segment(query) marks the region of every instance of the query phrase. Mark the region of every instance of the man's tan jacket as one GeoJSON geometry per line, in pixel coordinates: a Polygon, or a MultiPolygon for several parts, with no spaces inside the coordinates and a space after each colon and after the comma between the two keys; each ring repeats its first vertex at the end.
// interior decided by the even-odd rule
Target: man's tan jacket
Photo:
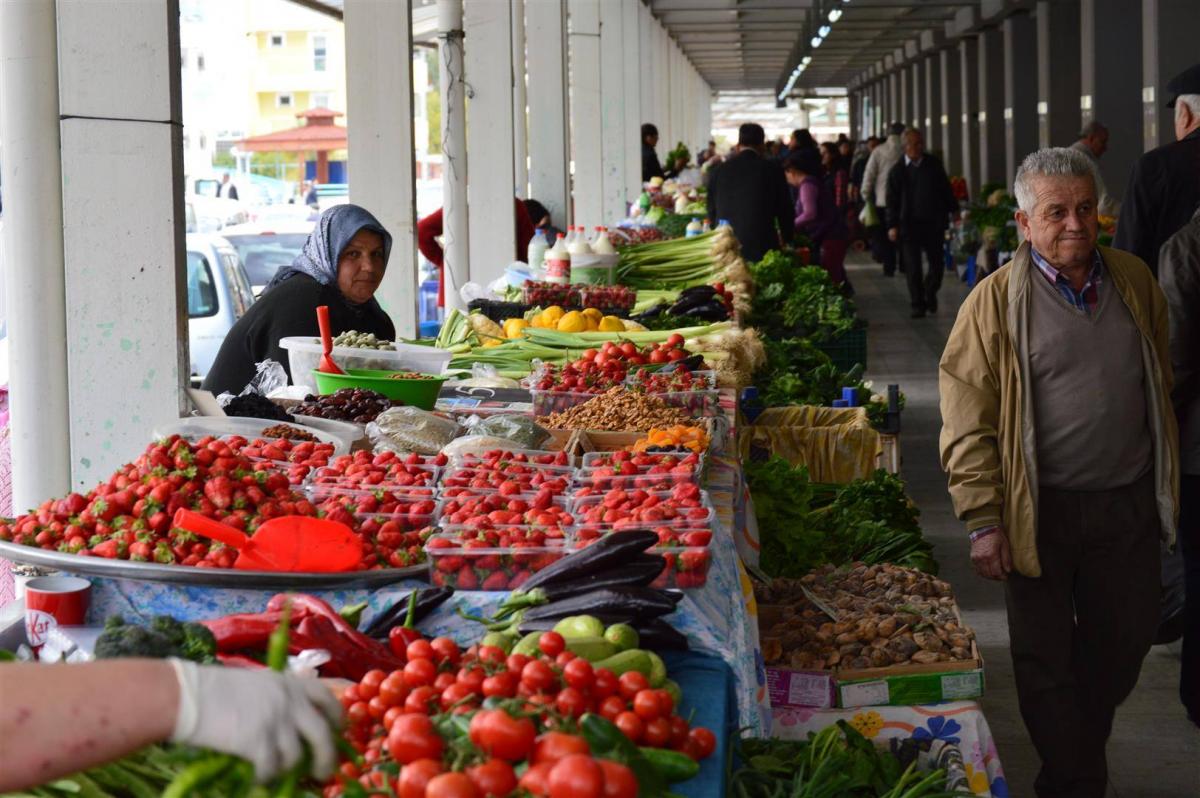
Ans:
{"type": "MultiPolygon", "coordinates": [[[[1028,343],[1031,279],[1039,279],[1028,242],[1021,244],[1013,260],[982,281],[963,302],[940,362],[939,388],[943,426],[940,439],[942,466],[949,474],[949,491],[957,514],[970,531],[1001,523],[1009,537],[1015,570],[1028,577],[1041,576],[1037,545],[1037,468],[1028,343]]],[[[1164,540],[1173,545],[1178,509],[1178,446],[1176,422],[1170,401],[1171,371],[1168,343],[1168,312],[1165,299],[1146,265],[1135,255],[1105,247],[1098,247],[1105,271],[1101,290],[1116,290],[1128,308],[1141,335],[1149,429],[1154,439],[1153,454],[1157,501],[1164,540]]],[[[1079,357],[1105,357],[1103,352],[1079,352],[1079,357]]]]}

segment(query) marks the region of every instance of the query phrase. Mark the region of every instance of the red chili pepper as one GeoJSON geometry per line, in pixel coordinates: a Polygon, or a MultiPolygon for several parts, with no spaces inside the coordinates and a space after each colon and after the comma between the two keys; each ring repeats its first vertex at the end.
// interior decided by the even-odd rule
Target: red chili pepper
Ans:
{"type": "Polygon", "coordinates": [[[408,644],[416,640],[422,639],[423,635],[419,631],[403,626],[396,626],[389,631],[388,642],[392,653],[396,656],[403,659],[406,658],[406,652],[408,644]]]}
{"type": "Polygon", "coordinates": [[[219,662],[226,666],[254,669],[266,669],[266,664],[247,656],[235,654],[227,654],[218,652],[216,656],[219,662]]]}
{"type": "MultiPolygon", "coordinates": [[[[283,614],[281,610],[270,610],[262,613],[235,614],[216,619],[200,622],[212,632],[216,640],[218,651],[229,652],[245,649],[264,649],[269,636],[278,626],[283,614]]],[[[306,608],[295,608],[290,619],[295,623],[307,617],[311,614],[306,608]]]]}
{"type": "Polygon", "coordinates": [[[270,611],[281,610],[290,601],[294,610],[301,609],[306,610],[310,615],[327,619],[339,634],[372,657],[390,659],[391,655],[387,646],[364,635],[352,626],[326,602],[316,597],[306,594],[288,594],[284,593],[271,597],[266,608],[270,611]]]}
{"type": "Polygon", "coordinates": [[[328,619],[322,616],[314,616],[303,620],[297,630],[303,648],[320,648],[329,651],[332,658],[331,663],[321,669],[328,675],[335,675],[332,671],[340,671],[347,678],[358,680],[368,671],[375,668],[392,671],[403,667],[403,661],[397,662],[384,648],[385,656],[381,657],[370,656],[345,638],[328,619]]]}

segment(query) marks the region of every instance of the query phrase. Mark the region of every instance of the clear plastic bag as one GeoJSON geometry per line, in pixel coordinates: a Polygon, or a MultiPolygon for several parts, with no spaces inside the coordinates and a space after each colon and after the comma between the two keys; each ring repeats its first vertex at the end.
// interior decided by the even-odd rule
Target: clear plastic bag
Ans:
{"type": "Polygon", "coordinates": [[[277,362],[269,359],[256,364],[256,374],[243,390],[240,395],[255,393],[265,397],[270,395],[272,391],[289,385],[288,375],[283,366],[277,362]]]}
{"type": "Polygon", "coordinates": [[[520,450],[525,448],[522,444],[507,438],[485,435],[477,435],[473,434],[457,438],[442,448],[442,452],[450,458],[467,454],[482,454],[486,452],[499,449],[506,450],[520,450]]]}
{"type": "Polygon", "coordinates": [[[388,450],[401,453],[436,454],[460,434],[461,429],[456,422],[418,408],[405,406],[386,410],[366,426],[366,434],[376,451],[388,450]]]}
{"type": "Polygon", "coordinates": [[[491,364],[479,363],[473,363],[471,371],[472,377],[455,382],[455,386],[474,387],[503,388],[520,389],[520,385],[516,380],[499,376],[495,367],[491,364]]]}
{"type": "Polygon", "coordinates": [[[474,421],[470,428],[470,434],[474,436],[486,436],[506,439],[518,444],[522,449],[541,449],[543,444],[551,438],[551,433],[536,423],[532,417],[521,414],[497,414],[474,421]]]}

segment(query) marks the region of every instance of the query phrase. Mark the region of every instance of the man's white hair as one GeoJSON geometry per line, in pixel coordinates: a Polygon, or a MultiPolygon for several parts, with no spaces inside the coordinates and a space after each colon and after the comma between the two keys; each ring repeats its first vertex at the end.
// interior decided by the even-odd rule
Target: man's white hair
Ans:
{"type": "Polygon", "coordinates": [[[1046,148],[1035,151],[1024,158],[1018,170],[1014,182],[1014,192],[1019,208],[1027,213],[1032,213],[1036,206],[1036,195],[1033,183],[1037,178],[1054,177],[1090,177],[1093,183],[1093,192],[1097,184],[1093,162],[1084,153],[1072,148],[1046,148]]]}
{"type": "Polygon", "coordinates": [[[1177,96],[1175,103],[1175,113],[1178,117],[1181,111],[1181,106],[1187,106],[1194,116],[1200,116],[1200,94],[1185,94],[1177,96]]]}

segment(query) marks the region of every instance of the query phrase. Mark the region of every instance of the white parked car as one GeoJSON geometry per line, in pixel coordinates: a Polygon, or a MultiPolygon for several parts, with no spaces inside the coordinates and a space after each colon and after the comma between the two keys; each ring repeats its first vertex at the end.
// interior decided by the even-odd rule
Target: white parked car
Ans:
{"type": "Polygon", "coordinates": [[[186,236],[187,274],[187,300],[189,324],[190,370],[194,380],[202,379],[211,367],[221,345],[230,329],[252,304],[254,297],[249,281],[233,246],[221,236],[201,233],[191,233],[186,236]]]}
{"type": "Polygon", "coordinates": [[[254,222],[224,228],[219,234],[234,247],[250,281],[254,295],[258,296],[280,267],[290,265],[300,252],[316,221],[293,221],[254,222]]]}

